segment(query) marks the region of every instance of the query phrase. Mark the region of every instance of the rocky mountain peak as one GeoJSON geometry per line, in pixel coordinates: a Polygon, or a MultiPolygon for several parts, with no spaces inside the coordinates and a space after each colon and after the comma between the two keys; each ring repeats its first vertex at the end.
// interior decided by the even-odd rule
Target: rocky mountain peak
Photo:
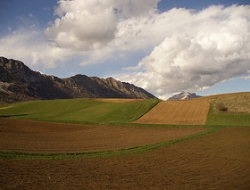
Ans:
{"type": "Polygon", "coordinates": [[[170,100],[185,100],[195,98],[201,97],[199,96],[194,93],[186,92],[187,91],[183,91],[174,95],[167,99],[170,100]]]}

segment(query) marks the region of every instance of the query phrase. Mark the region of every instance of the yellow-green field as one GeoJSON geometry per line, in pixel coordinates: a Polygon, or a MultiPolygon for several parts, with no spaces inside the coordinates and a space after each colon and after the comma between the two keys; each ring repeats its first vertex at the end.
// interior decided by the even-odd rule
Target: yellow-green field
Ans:
{"type": "Polygon", "coordinates": [[[206,99],[213,105],[214,109],[213,111],[217,113],[219,112],[217,108],[216,110],[218,104],[223,103],[225,107],[229,108],[228,109],[227,112],[234,113],[250,113],[250,93],[246,92],[244,93],[236,93],[226,94],[216,95],[204,97],[202,98],[206,99]]]}
{"type": "Polygon", "coordinates": [[[134,122],[138,123],[161,124],[185,124],[200,125],[205,124],[207,117],[209,111],[210,105],[208,101],[204,99],[195,99],[194,100],[190,100],[168,101],[163,101],[159,103],[152,109],[140,118],[134,122]]]}

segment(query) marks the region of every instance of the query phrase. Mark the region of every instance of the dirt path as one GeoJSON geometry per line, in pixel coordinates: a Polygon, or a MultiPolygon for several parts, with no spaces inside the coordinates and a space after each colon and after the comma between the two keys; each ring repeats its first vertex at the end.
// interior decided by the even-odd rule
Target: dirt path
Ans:
{"type": "Polygon", "coordinates": [[[228,128],[193,139],[175,144],[169,147],[163,148],[137,155],[133,155],[114,158],[95,158],[68,160],[10,160],[0,159],[0,187],[6,190],[11,189],[40,189],[38,190],[49,189],[96,189],[162,189],[181,190],[185,189],[216,190],[246,190],[250,189],[250,127],[240,127],[238,128],[228,128]]]}
{"type": "Polygon", "coordinates": [[[14,107],[12,106],[9,106],[5,107],[0,107],[0,110],[8,109],[14,107]]]}

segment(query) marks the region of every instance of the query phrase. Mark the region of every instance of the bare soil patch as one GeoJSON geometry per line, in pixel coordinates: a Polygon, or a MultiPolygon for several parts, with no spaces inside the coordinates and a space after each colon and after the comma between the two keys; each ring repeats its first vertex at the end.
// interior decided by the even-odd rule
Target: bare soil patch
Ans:
{"type": "Polygon", "coordinates": [[[181,190],[185,189],[216,190],[246,190],[250,189],[250,127],[240,127],[238,128],[226,128],[210,134],[201,136],[197,138],[175,144],[169,147],[162,148],[142,154],[126,156],[114,158],[95,158],[68,160],[10,160],[0,159],[0,186],[4,189],[67,189],[162,189],[181,190]]]}
{"type": "Polygon", "coordinates": [[[165,141],[171,140],[207,130],[208,129],[202,128],[158,128],[126,127],[97,126],[73,124],[53,123],[33,121],[25,121],[9,119],[0,119],[0,150],[12,150],[34,152],[89,152],[103,150],[112,150],[145,145],[165,141]]]}
{"type": "Polygon", "coordinates": [[[136,123],[141,123],[162,124],[205,124],[207,117],[210,105],[208,101],[204,99],[194,99],[192,100],[170,101],[164,101],[159,103],[152,109],[147,113],[137,120],[136,123]]]}

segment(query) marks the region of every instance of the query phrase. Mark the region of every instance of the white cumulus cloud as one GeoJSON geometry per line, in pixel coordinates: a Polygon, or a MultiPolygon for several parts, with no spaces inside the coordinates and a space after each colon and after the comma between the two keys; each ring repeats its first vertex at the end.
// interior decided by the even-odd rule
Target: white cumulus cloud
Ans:
{"type": "Polygon", "coordinates": [[[164,27],[170,28],[166,32],[166,37],[151,53],[140,61],[135,72],[129,76],[128,81],[140,85],[156,95],[162,97],[169,94],[184,90],[195,91],[205,89],[214,85],[219,82],[234,78],[234,77],[249,76],[250,64],[250,14],[250,6],[233,6],[229,7],[215,6],[210,7],[199,12],[195,12],[179,9],[175,9],[157,16],[166,21],[164,27]],[[176,16],[173,22],[169,22],[169,16],[176,16]]]}
{"type": "Polygon", "coordinates": [[[57,10],[56,8],[56,13],[59,17],[54,22],[51,26],[46,29],[45,33],[52,38],[56,46],[80,51],[87,51],[95,49],[99,49],[105,46],[115,38],[117,31],[117,26],[120,21],[130,17],[146,14],[157,5],[157,0],[151,0],[147,1],[139,0],[129,0],[131,1],[123,0],[107,0],[103,1],[95,0],[75,0],[71,1],[59,0],[57,10]]]}
{"type": "Polygon", "coordinates": [[[19,29],[21,30],[11,33],[4,37],[0,38],[0,56],[3,56],[7,58],[11,58],[19,60],[30,66],[34,66],[38,64],[42,64],[44,69],[51,69],[56,67],[56,61],[66,61],[68,56],[70,56],[72,53],[64,49],[56,47],[49,45],[44,37],[43,32],[35,30],[25,29],[19,29]]]}

